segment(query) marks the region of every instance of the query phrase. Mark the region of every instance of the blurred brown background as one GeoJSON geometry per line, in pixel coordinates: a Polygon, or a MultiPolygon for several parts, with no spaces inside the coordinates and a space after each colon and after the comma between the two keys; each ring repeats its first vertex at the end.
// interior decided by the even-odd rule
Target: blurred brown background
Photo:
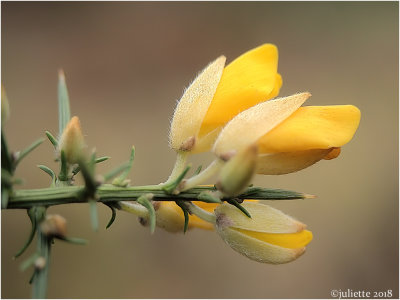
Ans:
{"type": "MultiPolygon", "coordinates": [[[[354,104],[363,112],[358,132],[336,160],[322,162],[306,170],[290,175],[257,177],[255,185],[291,189],[319,195],[316,199],[271,204],[307,224],[315,236],[305,255],[293,263],[276,266],[253,262],[233,251],[215,233],[196,230],[174,236],[158,229],[152,237],[148,229],[142,227],[134,216],[121,212],[110,230],[104,229],[110,215],[108,207],[99,206],[100,232],[91,231],[88,206],[81,204],[52,207],[49,212],[62,214],[68,221],[69,235],[90,240],[89,246],[78,246],[57,242],[54,247],[48,297],[56,298],[329,298],[331,289],[375,291],[392,290],[394,297],[398,297],[398,13],[398,3],[356,2],[296,2],[198,2],[186,3],[132,2],[100,3],[2,2],[2,81],[10,98],[11,118],[6,125],[6,133],[13,150],[21,149],[48,130],[57,135],[57,70],[62,66],[66,74],[73,114],[79,116],[90,147],[96,147],[98,155],[108,155],[113,158],[97,168],[101,174],[128,159],[131,144],[136,146],[137,154],[131,179],[134,184],[159,183],[166,179],[173,165],[175,155],[168,147],[167,135],[169,123],[176,101],[197,72],[219,55],[225,54],[230,61],[247,50],[266,42],[276,43],[280,52],[279,70],[284,81],[280,96],[308,90],[313,94],[307,105],[354,104]]],[[[4,298],[30,297],[29,272],[19,272],[19,266],[33,249],[14,262],[11,258],[24,242],[31,226],[24,210],[2,211],[2,236],[1,293],[4,298]]],[[[35,166],[43,163],[54,168],[52,145],[47,141],[21,164],[17,175],[24,178],[26,188],[49,186],[49,177],[35,166]]],[[[197,162],[211,159],[206,155],[193,160],[197,162]]]]}

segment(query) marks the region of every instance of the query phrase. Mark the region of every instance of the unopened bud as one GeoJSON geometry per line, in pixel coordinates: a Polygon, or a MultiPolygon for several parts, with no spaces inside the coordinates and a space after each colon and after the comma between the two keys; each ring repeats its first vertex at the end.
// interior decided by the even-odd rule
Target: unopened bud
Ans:
{"type": "Polygon", "coordinates": [[[44,235],[51,237],[55,237],[64,238],[66,235],[66,219],[59,215],[47,215],[45,219],[41,224],[41,230],[44,235]]]}
{"type": "Polygon", "coordinates": [[[241,193],[249,184],[255,172],[256,168],[258,148],[255,144],[238,153],[225,164],[222,169],[219,176],[219,180],[216,185],[219,190],[226,196],[231,197],[235,196],[241,193]]]}
{"type": "Polygon", "coordinates": [[[63,151],[65,155],[67,162],[71,164],[77,163],[83,154],[83,149],[85,145],[84,142],[84,138],[81,129],[80,122],[78,117],[74,116],[69,122],[63,132],[60,139],[58,149],[59,147],[59,151],[63,151]]]}
{"type": "Polygon", "coordinates": [[[44,268],[46,265],[46,259],[43,257],[41,256],[39,257],[35,260],[34,265],[35,269],[40,270],[44,269],[44,268]]]}

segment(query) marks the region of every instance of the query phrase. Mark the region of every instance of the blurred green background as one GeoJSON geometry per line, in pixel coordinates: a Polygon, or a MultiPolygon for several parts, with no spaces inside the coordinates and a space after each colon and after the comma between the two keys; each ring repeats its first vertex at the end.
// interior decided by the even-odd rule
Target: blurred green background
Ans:
{"type": "MultiPolygon", "coordinates": [[[[314,96],[308,100],[308,105],[354,104],[360,108],[362,115],[360,126],[353,140],[343,148],[341,156],[333,161],[323,161],[301,172],[280,176],[258,176],[255,185],[291,189],[317,195],[316,199],[270,204],[305,222],[315,235],[304,256],[289,264],[275,266],[253,262],[230,249],[215,233],[198,230],[172,235],[157,229],[153,236],[131,215],[120,211],[114,226],[104,230],[111,213],[107,207],[99,205],[100,232],[91,231],[88,204],[63,205],[50,208],[50,213],[58,213],[67,218],[69,235],[90,240],[89,246],[76,246],[59,242],[53,246],[48,297],[57,298],[329,298],[331,289],[377,291],[392,290],[394,297],[398,297],[398,48],[398,2],[194,2],[190,3],[130,2],[60,2],[2,2],[2,80],[10,100],[11,118],[5,126],[11,149],[19,150],[44,134],[45,129],[57,134],[57,70],[62,67],[66,74],[73,114],[80,117],[87,144],[100,154],[113,157],[97,169],[102,174],[127,159],[132,143],[138,149],[131,179],[134,185],[158,183],[167,179],[176,156],[168,147],[168,128],[175,104],[197,72],[221,54],[227,55],[228,63],[242,53],[265,42],[277,44],[280,53],[279,70],[283,77],[282,96],[309,90],[314,96]]],[[[24,242],[30,229],[29,220],[23,210],[8,210],[1,213],[1,294],[3,298],[30,298],[29,272],[19,272],[19,266],[29,255],[33,248],[17,260],[10,259],[24,242]]],[[[53,147],[47,141],[21,163],[16,175],[25,179],[25,188],[48,187],[49,177],[35,166],[42,163],[55,168],[53,147]]],[[[195,163],[211,160],[209,154],[194,158],[195,163]]]]}

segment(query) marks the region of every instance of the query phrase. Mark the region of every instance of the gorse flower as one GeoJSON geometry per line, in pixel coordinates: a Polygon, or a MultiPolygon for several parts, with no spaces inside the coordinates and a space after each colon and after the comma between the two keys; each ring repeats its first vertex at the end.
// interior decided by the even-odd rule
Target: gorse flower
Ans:
{"type": "Polygon", "coordinates": [[[177,161],[170,177],[164,185],[169,186],[178,180],[172,189],[172,194],[178,194],[205,183],[213,175],[219,173],[215,186],[218,190],[210,192],[208,197],[222,201],[226,200],[231,204],[204,203],[195,201],[183,208],[172,202],[159,201],[156,205],[156,225],[171,232],[182,231],[186,219],[188,228],[212,229],[214,224],[219,236],[235,250],[251,259],[261,262],[277,264],[292,261],[305,252],[305,246],[312,240],[312,233],[305,229],[305,225],[277,210],[259,203],[246,201],[241,205],[234,199],[246,190],[255,174],[277,175],[291,173],[305,168],[323,159],[334,159],[340,154],[341,147],[350,141],[358,128],[361,112],[353,105],[319,106],[302,106],[311,95],[308,91],[276,99],[283,81],[278,71],[278,52],[275,45],[265,44],[243,54],[225,67],[226,58],[222,56],[209,64],[186,89],[176,108],[171,124],[169,140],[171,148],[177,152],[177,161]],[[216,158],[206,169],[191,178],[181,181],[185,173],[186,160],[188,155],[208,151],[214,152],[216,158]]]}
{"type": "Polygon", "coordinates": [[[360,118],[360,111],[352,105],[330,106],[313,106],[299,107],[310,95],[309,93],[302,93],[291,96],[261,103],[237,115],[224,128],[214,145],[213,151],[222,158],[227,153],[234,153],[251,144],[257,143],[259,147],[258,173],[265,174],[284,174],[300,170],[324,158],[332,159],[340,153],[339,148],[351,140],[358,126],[360,118]]]}
{"type": "Polygon", "coordinates": [[[263,204],[257,203],[244,203],[243,205],[252,216],[252,218],[248,218],[234,207],[227,204],[223,204],[217,207],[215,211],[216,217],[216,228],[218,233],[226,243],[239,253],[259,262],[277,264],[286,263],[295,259],[304,253],[305,247],[312,239],[312,233],[306,229],[305,225],[286,215],[280,211],[263,204]]]}

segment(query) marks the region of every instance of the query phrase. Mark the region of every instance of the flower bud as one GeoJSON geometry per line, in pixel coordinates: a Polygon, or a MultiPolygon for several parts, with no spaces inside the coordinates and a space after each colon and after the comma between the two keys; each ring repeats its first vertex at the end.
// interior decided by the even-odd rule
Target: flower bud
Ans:
{"type": "Polygon", "coordinates": [[[239,194],[249,185],[252,178],[255,172],[256,168],[258,148],[257,145],[254,144],[241,151],[238,153],[227,162],[223,167],[221,171],[219,176],[219,180],[216,185],[219,190],[226,196],[231,197],[235,196],[239,194]]]}
{"type": "Polygon", "coordinates": [[[216,230],[223,240],[233,249],[243,255],[251,259],[259,262],[275,264],[287,263],[294,260],[304,253],[305,247],[312,239],[312,233],[305,229],[305,225],[286,215],[282,212],[269,206],[254,202],[247,202],[242,204],[245,209],[251,214],[252,218],[246,216],[236,208],[228,204],[223,204],[217,207],[215,211],[216,217],[216,230]]]}
{"type": "Polygon", "coordinates": [[[59,215],[47,215],[45,220],[41,223],[41,230],[45,236],[63,238],[66,236],[66,219],[59,215]]]}
{"type": "Polygon", "coordinates": [[[64,130],[62,135],[59,141],[58,150],[64,152],[67,162],[71,164],[77,163],[80,158],[83,154],[84,142],[84,138],[81,129],[80,122],[78,117],[74,116],[69,122],[64,130]]]}
{"type": "Polygon", "coordinates": [[[35,260],[34,265],[35,269],[40,270],[44,269],[44,268],[46,265],[46,259],[43,257],[41,256],[39,257],[35,260]]]}

